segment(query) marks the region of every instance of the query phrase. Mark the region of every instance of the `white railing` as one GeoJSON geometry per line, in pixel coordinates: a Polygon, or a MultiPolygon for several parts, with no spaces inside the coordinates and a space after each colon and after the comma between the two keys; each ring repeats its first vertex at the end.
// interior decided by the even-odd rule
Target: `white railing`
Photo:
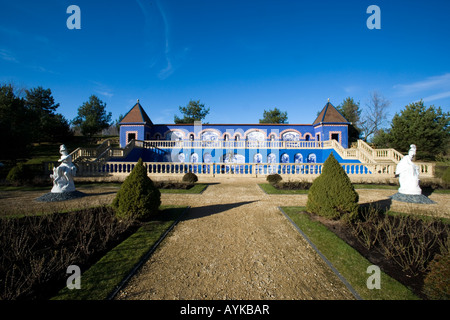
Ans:
{"type": "MultiPolygon", "coordinates": [[[[226,175],[253,176],[262,176],[274,173],[293,176],[318,175],[322,172],[322,163],[292,163],[288,164],[282,163],[271,163],[267,164],[255,163],[194,163],[146,162],[145,165],[150,175],[180,175],[189,172],[193,172],[199,175],[217,176],[226,175]]],[[[81,176],[116,175],[129,174],[135,166],[135,162],[108,162],[104,163],[86,162],[77,164],[78,170],[76,175],[81,176]]],[[[350,163],[341,163],[342,166],[348,175],[359,175],[386,177],[393,178],[395,174],[396,164],[350,163]]],[[[420,170],[420,177],[433,177],[435,163],[416,163],[420,170]]]]}
{"type": "Polygon", "coordinates": [[[340,155],[343,160],[358,160],[362,163],[366,164],[389,163],[398,163],[404,156],[394,149],[374,149],[362,140],[358,140],[356,148],[344,149],[342,145],[335,140],[321,141],[203,141],[199,140],[185,141],[149,140],[144,141],[140,140],[132,140],[123,149],[111,147],[111,140],[108,139],[96,148],[78,148],[71,153],[73,162],[80,158],[93,159],[97,162],[104,162],[113,157],[120,158],[126,158],[130,151],[137,147],[157,150],[166,149],[202,149],[206,148],[213,149],[253,149],[257,148],[266,149],[333,149],[340,155]]]}
{"type": "MultiPolygon", "coordinates": [[[[365,142],[362,140],[358,140],[358,150],[361,150],[375,162],[384,161],[391,161],[395,163],[397,163],[403,158],[403,154],[402,154],[394,149],[390,148],[391,149],[374,149],[365,142]]],[[[363,162],[364,162],[363,159],[359,159],[363,162]]]]}
{"type": "Polygon", "coordinates": [[[147,140],[145,141],[141,141],[144,148],[153,147],[165,149],[172,148],[187,148],[194,149],[198,148],[225,149],[250,149],[254,148],[273,149],[316,149],[323,148],[326,142],[306,141],[202,141],[198,140],[190,141],[183,141],[151,140],[153,141],[147,140]]]}
{"type": "Polygon", "coordinates": [[[107,139],[97,147],[93,148],[80,148],[80,147],[76,149],[71,153],[70,154],[72,157],[72,161],[76,161],[78,159],[82,158],[86,158],[90,159],[94,158],[96,159],[104,155],[111,147],[111,146],[115,139],[113,138],[109,138],[111,139],[107,139]]]}

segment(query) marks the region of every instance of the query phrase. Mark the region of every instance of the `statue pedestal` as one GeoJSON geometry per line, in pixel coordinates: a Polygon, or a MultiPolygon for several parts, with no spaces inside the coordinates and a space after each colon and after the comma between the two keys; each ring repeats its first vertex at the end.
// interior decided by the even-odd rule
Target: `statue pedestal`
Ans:
{"type": "Polygon", "coordinates": [[[70,192],[61,192],[57,193],[51,192],[47,193],[36,199],[36,201],[43,202],[55,202],[62,201],[71,200],[83,197],[86,195],[82,192],[78,191],[72,191],[70,192]]]}
{"type": "Polygon", "coordinates": [[[409,194],[397,193],[390,197],[393,200],[410,203],[423,204],[434,204],[437,203],[433,201],[424,195],[422,194],[409,194]]]}

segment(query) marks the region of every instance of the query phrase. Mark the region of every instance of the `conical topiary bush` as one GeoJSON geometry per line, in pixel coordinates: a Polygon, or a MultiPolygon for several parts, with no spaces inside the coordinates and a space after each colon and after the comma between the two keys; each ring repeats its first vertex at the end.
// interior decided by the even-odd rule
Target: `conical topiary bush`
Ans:
{"type": "Polygon", "coordinates": [[[147,171],[141,158],[139,160],[128,177],[124,181],[113,202],[112,205],[116,212],[116,215],[120,218],[146,219],[157,213],[161,202],[161,194],[159,190],[148,176],[147,171]]]}
{"type": "Polygon", "coordinates": [[[345,215],[347,219],[352,219],[356,217],[358,213],[358,205],[359,195],[355,190],[349,178],[340,164],[331,153],[325,162],[323,166],[321,175],[315,179],[308,193],[307,207],[307,211],[332,219],[338,219],[345,215]]]}

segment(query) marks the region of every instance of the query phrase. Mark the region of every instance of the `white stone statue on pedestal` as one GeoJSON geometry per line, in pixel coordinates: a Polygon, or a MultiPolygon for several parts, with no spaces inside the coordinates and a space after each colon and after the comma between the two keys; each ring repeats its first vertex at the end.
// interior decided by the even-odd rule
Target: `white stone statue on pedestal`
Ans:
{"type": "Polygon", "coordinates": [[[76,174],[76,168],[72,162],[72,157],[68,153],[65,145],[61,145],[60,148],[61,157],[58,161],[62,164],[53,169],[53,174],[49,175],[53,180],[53,187],[51,191],[52,193],[56,193],[71,192],[75,191],[75,187],[73,178],[76,174]]]}
{"type": "Polygon", "coordinates": [[[412,144],[409,151],[408,155],[404,156],[403,158],[397,165],[395,174],[399,176],[399,181],[400,187],[397,191],[402,194],[413,195],[421,195],[422,191],[419,185],[419,167],[412,162],[413,159],[416,153],[416,145],[412,144]]]}

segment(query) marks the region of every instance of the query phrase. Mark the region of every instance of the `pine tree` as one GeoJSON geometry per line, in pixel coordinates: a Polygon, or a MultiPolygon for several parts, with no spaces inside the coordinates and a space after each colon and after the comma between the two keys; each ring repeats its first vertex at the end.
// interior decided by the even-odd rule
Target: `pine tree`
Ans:
{"type": "Polygon", "coordinates": [[[417,148],[417,159],[422,159],[433,160],[437,154],[444,153],[450,138],[450,112],[444,113],[440,107],[436,108],[433,106],[426,108],[422,100],[407,106],[401,112],[393,117],[391,128],[386,132],[380,132],[373,141],[380,147],[390,147],[404,153],[408,152],[410,145],[415,144],[417,148]]]}
{"type": "Polygon", "coordinates": [[[349,143],[355,142],[359,139],[361,132],[360,126],[361,122],[360,118],[362,110],[360,108],[360,103],[353,100],[353,98],[347,97],[342,103],[342,104],[337,107],[337,110],[343,115],[345,119],[351,123],[348,128],[348,135],[349,143]]]}
{"type": "Polygon", "coordinates": [[[147,219],[158,212],[158,209],[161,203],[161,194],[158,188],[154,184],[152,180],[148,177],[146,168],[143,164],[142,159],[139,159],[129,176],[125,179],[112,204],[116,211],[116,215],[120,218],[147,219]]]}
{"type": "Polygon", "coordinates": [[[288,119],[287,112],[283,112],[277,108],[272,109],[274,110],[264,110],[263,115],[263,119],[259,119],[259,123],[279,123],[284,124],[288,123],[288,119]]]}
{"type": "Polygon", "coordinates": [[[307,208],[308,211],[332,219],[337,219],[345,216],[350,220],[356,217],[358,213],[358,205],[359,195],[355,190],[349,178],[340,164],[331,153],[325,162],[320,176],[315,179],[308,193],[307,208]]]}
{"type": "Polygon", "coordinates": [[[97,96],[93,95],[89,97],[89,101],[83,103],[83,105],[78,108],[78,116],[71,122],[76,126],[80,127],[82,134],[86,136],[90,137],[104,129],[108,128],[110,125],[112,116],[111,112],[106,113],[106,104],[102,101],[97,97],[97,96]]]}
{"type": "Polygon", "coordinates": [[[191,99],[188,104],[184,107],[180,106],[179,107],[180,112],[184,115],[183,118],[181,118],[175,115],[174,118],[174,123],[179,124],[192,124],[196,121],[201,121],[210,113],[210,108],[205,106],[204,104],[200,103],[200,100],[195,101],[191,99]]]}

